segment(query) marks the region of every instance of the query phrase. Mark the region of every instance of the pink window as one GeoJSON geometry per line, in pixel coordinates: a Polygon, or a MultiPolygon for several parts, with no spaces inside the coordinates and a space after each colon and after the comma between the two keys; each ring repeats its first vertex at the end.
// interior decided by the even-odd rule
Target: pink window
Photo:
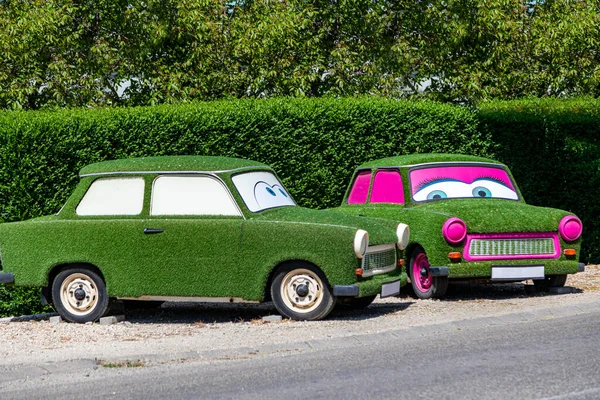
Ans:
{"type": "Polygon", "coordinates": [[[400,175],[399,171],[393,170],[378,170],[375,175],[371,197],[370,202],[373,203],[385,203],[404,204],[404,195],[401,175],[400,175]]]}
{"type": "Polygon", "coordinates": [[[371,171],[362,171],[358,173],[351,189],[348,199],[348,204],[364,204],[366,201],[368,195],[371,175],[371,171]]]}

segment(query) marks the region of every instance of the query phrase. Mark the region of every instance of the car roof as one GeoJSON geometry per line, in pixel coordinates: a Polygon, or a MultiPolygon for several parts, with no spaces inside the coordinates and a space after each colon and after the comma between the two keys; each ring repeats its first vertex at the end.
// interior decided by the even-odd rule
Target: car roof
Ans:
{"type": "Polygon", "coordinates": [[[409,166],[428,163],[445,162],[480,162],[498,164],[502,164],[494,160],[482,157],[458,154],[428,153],[423,154],[416,154],[391,157],[370,161],[359,166],[358,169],[361,169],[374,167],[409,166]]]}
{"type": "Polygon", "coordinates": [[[103,174],[116,174],[124,172],[176,172],[180,171],[191,172],[217,172],[230,171],[242,168],[254,168],[258,167],[270,169],[266,164],[239,158],[208,156],[157,156],[153,157],[134,158],[105,161],[91,164],[81,169],[80,174],[81,177],[85,176],[103,174]]]}

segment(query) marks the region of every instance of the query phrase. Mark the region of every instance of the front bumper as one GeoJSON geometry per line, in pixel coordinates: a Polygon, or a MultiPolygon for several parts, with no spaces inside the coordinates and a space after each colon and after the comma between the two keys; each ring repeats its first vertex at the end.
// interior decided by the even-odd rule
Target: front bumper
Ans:
{"type": "Polygon", "coordinates": [[[399,294],[389,292],[390,288],[396,286],[395,282],[399,282],[399,288],[407,284],[407,276],[404,271],[400,274],[393,274],[377,275],[350,285],[335,285],[333,288],[333,295],[337,297],[360,297],[378,295],[385,297],[399,294]]]}
{"type": "Polygon", "coordinates": [[[0,284],[14,284],[15,280],[14,279],[14,274],[12,273],[0,273],[0,284]]]}
{"type": "Polygon", "coordinates": [[[583,271],[585,267],[583,264],[576,261],[556,260],[538,260],[533,260],[505,261],[501,260],[481,262],[467,262],[453,263],[448,265],[448,278],[453,279],[478,278],[492,278],[492,267],[514,267],[543,266],[545,276],[554,275],[574,274],[583,271]]]}

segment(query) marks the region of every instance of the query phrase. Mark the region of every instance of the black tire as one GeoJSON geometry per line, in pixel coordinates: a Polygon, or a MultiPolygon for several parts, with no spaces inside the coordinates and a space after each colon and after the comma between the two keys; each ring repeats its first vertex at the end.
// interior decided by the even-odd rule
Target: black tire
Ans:
{"type": "Polygon", "coordinates": [[[324,318],[331,312],[335,305],[335,299],[332,295],[325,275],[317,268],[310,264],[302,262],[295,262],[279,267],[274,276],[270,289],[271,297],[276,308],[282,315],[295,320],[319,320],[324,318]]]}
{"type": "Polygon", "coordinates": [[[543,279],[539,280],[533,280],[535,290],[539,292],[545,292],[549,291],[553,287],[563,287],[566,283],[567,277],[566,273],[562,275],[553,275],[547,276],[543,279]]]}
{"type": "Polygon", "coordinates": [[[337,305],[343,308],[348,309],[352,309],[354,310],[367,308],[375,299],[378,296],[374,295],[373,296],[357,297],[359,298],[349,297],[337,297],[337,305]]]}
{"type": "Polygon", "coordinates": [[[413,292],[416,297],[421,299],[440,298],[444,296],[448,287],[448,277],[434,277],[429,270],[430,265],[425,251],[422,247],[418,247],[412,252],[409,264],[407,268],[411,282],[411,287],[413,292]]]}
{"type": "Polygon", "coordinates": [[[57,275],[52,284],[52,296],[54,305],[57,311],[62,318],[70,322],[83,323],[96,321],[106,313],[109,305],[109,300],[103,279],[95,272],[89,269],[81,267],[74,267],[63,270],[57,275]]]}

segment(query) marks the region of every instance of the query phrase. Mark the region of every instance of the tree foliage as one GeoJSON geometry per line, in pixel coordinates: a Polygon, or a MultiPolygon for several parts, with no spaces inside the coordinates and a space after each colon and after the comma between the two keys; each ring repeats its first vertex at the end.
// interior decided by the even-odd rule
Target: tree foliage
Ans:
{"type": "Polygon", "coordinates": [[[69,106],[143,105],[236,97],[310,96],[370,94],[395,97],[424,96],[447,101],[474,101],[492,98],[516,98],[530,95],[539,96],[600,95],[600,5],[594,1],[560,0],[531,1],[521,0],[193,0],[0,0],[0,103],[0,108],[27,109],[69,106]]]}

